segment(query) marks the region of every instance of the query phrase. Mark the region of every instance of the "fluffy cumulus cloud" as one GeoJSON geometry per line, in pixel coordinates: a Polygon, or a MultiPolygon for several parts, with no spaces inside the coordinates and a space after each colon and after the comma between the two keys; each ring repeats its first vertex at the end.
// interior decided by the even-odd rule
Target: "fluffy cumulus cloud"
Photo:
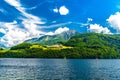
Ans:
{"type": "Polygon", "coordinates": [[[89,27],[90,32],[93,32],[106,34],[111,34],[110,30],[106,27],[103,27],[98,24],[90,24],[90,29],[89,27]]]}
{"type": "Polygon", "coordinates": [[[67,15],[69,12],[69,8],[68,10],[65,6],[61,6],[59,10],[60,15],[67,15]]]}
{"type": "Polygon", "coordinates": [[[16,21],[9,23],[2,23],[4,22],[0,23],[1,27],[0,25],[0,32],[5,34],[0,40],[0,42],[3,42],[7,47],[12,46],[14,45],[22,42],[26,39],[30,37],[30,33],[25,30],[18,27],[16,23],[16,21]]]}
{"type": "Polygon", "coordinates": [[[59,34],[64,32],[69,31],[69,28],[65,27],[63,28],[61,27],[56,30],[54,31],[56,32],[49,32],[45,35],[54,35],[59,34]]]}
{"type": "Polygon", "coordinates": [[[59,34],[66,31],[69,31],[69,28],[66,27],[62,28],[61,27],[59,28],[55,31],[55,34],[59,34]]]}
{"type": "Polygon", "coordinates": [[[115,14],[110,16],[107,20],[110,25],[112,28],[116,29],[117,33],[120,33],[120,12],[116,12],[115,14]]]}
{"type": "Polygon", "coordinates": [[[60,13],[60,15],[65,15],[69,14],[69,8],[68,10],[65,6],[61,6],[58,10],[58,8],[54,8],[53,11],[56,13],[60,13]]]}

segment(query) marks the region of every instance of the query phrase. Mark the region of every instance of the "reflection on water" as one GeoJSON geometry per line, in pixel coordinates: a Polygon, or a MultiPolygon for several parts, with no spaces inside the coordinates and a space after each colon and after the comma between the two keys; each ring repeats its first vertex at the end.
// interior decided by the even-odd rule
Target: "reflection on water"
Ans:
{"type": "Polygon", "coordinates": [[[63,59],[0,59],[0,80],[119,80],[120,78],[120,67],[119,62],[120,64],[120,60],[97,60],[99,61],[93,60],[92,60],[72,59],[74,60],[70,59],[65,60],[63,59]]]}

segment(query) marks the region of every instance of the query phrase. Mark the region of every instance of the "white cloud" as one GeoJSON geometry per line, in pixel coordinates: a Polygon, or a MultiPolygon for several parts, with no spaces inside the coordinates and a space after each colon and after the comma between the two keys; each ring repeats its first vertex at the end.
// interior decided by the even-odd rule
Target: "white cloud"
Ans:
{"type": "Polygon", "coordinates": [[[56,8],[52,10],[56,13],[57,13],[60,11],[56,8]]]}
{"type": "Polygon", "coordinates": [[[8,23],[4,22],[0,22],[0,26],[1,24],[0,28],[1,32],[5,33],[5,34],[0,40],[1,42],[6,43],[4,44],[8,47],[21,43],[26,40],[34,37],[39,37],[41,33],[42,34],[45,34],[42,32],[38,31],[34,28],[31,28],[27,30],[20,28],[18,26],[15,20],[14,22],[8,23]]]}
{"type": "Polygon", "coordinates": [[[21,12],[21,13],[24,17],[24,18],[22,17],[18,19],[22,20],[21,26],[22,24],[24,27],[25,28],[20,28],[18,23],[16,22],[18,21],[8,22],[0,22],[0,32],[4,33],[6,34],[2,37],[1,37],[0,41],[4,43],[6,43],[4,44],[8,46],[8,47],[21,43],[27,39],[33,38],[34,37],[38,37],[43,34],[45,34],[45,32],[43,32],[40,30],[38,29],[42,27],[38,26],[40,24],[45,24],[45,22],[42,22],[40,18],[31,14],[30,14],[26,12],[26,7],[25,9],[19,1],[21,0],[5,0],[6,2],[7,3],[14,7],[20,12],[21,12]]]}
{"type": "Polygon", "coordinates": [[[69,28],[65,27],[63,28],[61,27],[56,30],[54,31],[56,32],[49,32],[45,34],[47,35],[56,35],[64,32],[69,31],[69,28]]]}
{"type": "Polygon", "coordinates": [[[68,22],[62,23],[54,24],[47,26],[43,26],[44,30],[46,28],[53,28],[63,26],[74,23],[70,21],[68,22]]]}
{"type": "Polygon", "coordinates": [[[25,21],[26,20],[27,21],[29,21],[32,20],[30,21],[36,24],[45,24],[45,22],[42,22],[40,18],[31,14],[30,14],[25,11],[27,9],[25,8],[24,8],[20,2],[18,1],[20,0],[5,0],[7,3],[13,6],[19,11],[21,12],[23,16],[27,18],[28,19],[20,18],[25,21]]]}
{"type": "MultiPolygon", "coordinates": [[[[6,33],[5,34],[4,36],[0,38],[0,41],[6,45],[8,47],[21,43],[26,40],[32,38],[39,37],[43,34],[47,34],[52,35],[59,34],[65,31],[70,30],[66,27],[62,28],[58,28],[55,32],[48,32],[50,33],[43,32],[39,29],[42,28],[42,27],[38,25],[41,24],[45,24],[45,22],[43,22],[42,23],[41,18],[38,17],[33,15],[26,12],[27,9],[24,7],[23,6],[20,2],[20,0],[5,0],[6,2],[7,3],[12,6],[16,8],[24,17],[18,18],[23,22],[19,23],[25,27],[24,28],[20,28],[19,24],[18,25],[17,21],[9,22],[0,22],[0,30],[2,33],[6,33]]],[[[59,11],[61,15],[66,15],[70,12],[69,11],[65,6],[61,6],[59,10],[55,9],[53,10],[56,12],[58,12],[59,11]]],[[[59,25],[49,26],[46,28],[52,27],[60,25],[58,24],[59,25]]],[[[62,25],[64,24],[59,24],[62,25]]],[[[44,28],[44,25],[43,27],[44,28]]]]}
{"type": "Polygon", "coordinates": [[[5,0],[6,2],[12,6],[19,7],[23,6],[19,3],[19,0],[5,0]]]}
{"type": "Polygon", "coordinates": [[[66,31],[69,31],[69,28],[66,27],[62,28],[61,27],[59,28],[55,31],[55,34],[59,34],[66,31]]]}
{"type": "Polygon", "coordinates": [[[46,33],[46,35],[55,35],[55,33],[50,31],[51,32],[46,33]]]}
{"type": "Polygon", "coordinates": [[[81,27],[87,27],[91,24],[89,23],[93,21],[93,19],[91,18],[87,18],[87,22],[85,23],[78,23],[81,24],[81,27]]]}
{"type": "Polygon", "coordinates": [[[90,24],[90,29],[89,27],[90,32],[100,33],[107,34],[111,34],[110,30],[106,27],[103,27],[98,24],[90,24]]]}
{"type": "Polygon", "coordinates": [[[107,20],[111,27],[117,30],[117,33],[120,33],[120,12],[116,12],[115,14],[110,16],[107,20]]]}
{"type": "Polygon", "coordinates": [[[2,42],[6,44],[5,45],[9,47],[10,46],[17,44],[15,43],[20,43],[24,40],[25,40],[27,33],[26,35],[26,31],[22,30],[23,29],[18,28],[15,22],[8,23],[4,22],[6,23],[3,22],[1,23],[0,24],[1,25],[3,26],[0,26],[3,30],[4,28],[4,32],[5,34],[1,39],[2,42]]]}
{"type": "Polygon", "coordinates": [[[62,15],[66,15],[70,12],[69,11],[65,6],[61,6],[59,10],[60,14],[62,15]]]}
{"type": "Polygon", "coordinates": [[[90,22],[94,20],[92,18],[88,18],[88,22],[90,22]]]}
{"type": "Polygon", "coordinates": [[[6,32],[4,28],[0,28],[0,32],[6,34],[6,32]]]}

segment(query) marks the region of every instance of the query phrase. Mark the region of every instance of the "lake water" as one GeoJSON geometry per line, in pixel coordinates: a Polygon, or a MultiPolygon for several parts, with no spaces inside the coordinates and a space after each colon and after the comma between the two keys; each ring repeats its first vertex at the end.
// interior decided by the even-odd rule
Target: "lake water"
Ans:
{"type": "Polygon", "coordinates": [[[11,59],[5,59],[1,58],[0,61],[0,80],[120,80],[120,60],[116,59],[117,60],[111,59],[107,60],[107,59],[100,60],[90,59],[66,59],[68,60],[60,59],[11,59]]]}

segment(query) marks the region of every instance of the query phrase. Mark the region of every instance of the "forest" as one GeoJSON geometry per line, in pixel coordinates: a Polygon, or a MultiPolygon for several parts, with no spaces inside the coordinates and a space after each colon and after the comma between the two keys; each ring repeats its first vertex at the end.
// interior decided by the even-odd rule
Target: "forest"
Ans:
{"type": "Polygon", "coordinates": [[[63,58],[80,59],[93,59],[97,58],[102,59],[116,59],[120,58],[120,36],[118,35],[108,34],[92,33],[82,33],[84,34],[79,34],[72,37],[66,42],[58,42],[51,46],[47,45],[35,44],[29,43],[25,43],[19,44],[10,48],[11,49],[4,49],[0,48],[0,57],[3,58],[63,58]]]}

